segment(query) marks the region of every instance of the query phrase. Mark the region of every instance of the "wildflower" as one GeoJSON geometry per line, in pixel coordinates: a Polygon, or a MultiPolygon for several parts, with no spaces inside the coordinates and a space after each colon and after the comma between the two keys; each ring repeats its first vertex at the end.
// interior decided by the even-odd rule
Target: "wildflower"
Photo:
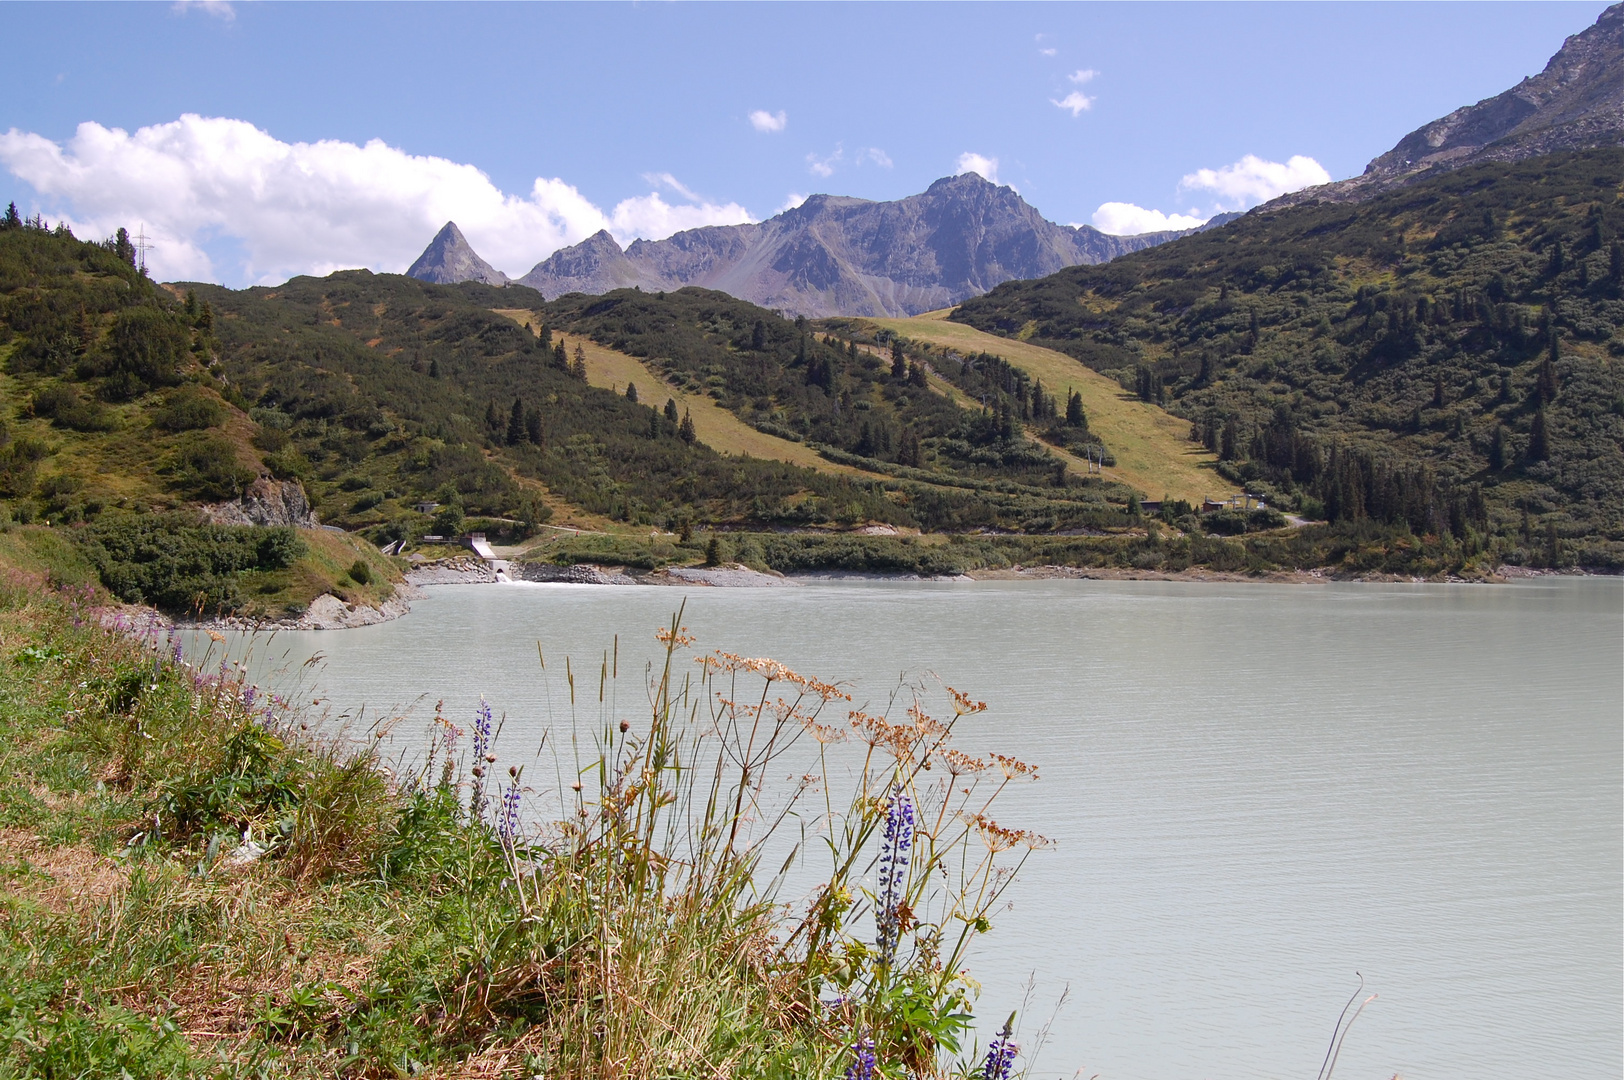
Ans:
{"type": "MultiPolygon", "coordinates": [[[[477,709],[473,735],[475,761],[495,760],[489,751],[493,736],[492,709],[482,695],[477,709]]],[[[474,778],[469,807],[471,816],[479,820],[483,817],[486,802],[483,783],[484,771],[477,765],[471,770],[474,778]]]]}
{"type": "Polygon", "coordinates": [[[251,708],[254,704],[257,688],[251,684],[244,687],[242,693],[243,704],[245,708],[251,708]]]}
{"type": "Polygon", "coordinates": [[[889,965],[893,960],[902,928],[902,896],[914,834],[915,820],[913,803],[899,782],[887,807],[878,872],[880,893],[877,909],[877,944],[881,965],[889,965]]]}
{"type": "Polygon", "coordinates": [[[1009,1080],[1019,1046],[1010,1040],[1014,1016],[1012,1014],[988,1049],[983,1069],[982,1080],[1009,1080]]]}
{"type": "Polygon", "coordinates": [[[503,846],[511,850],[516,842],[519,830],[520,788],[515,770],[510,770],[510,774],[514,777],[513,782],[502,788],[497,826],[498,834],[503,846]]]}
{"type": "Polygon", "coordinates": [[[873,1080],[877,1064],[874,1052],[874,1039],[865,1037],[860,1039],[851,1046],[853,1057],[844,1074],[845,1080],[873,1080]]]}

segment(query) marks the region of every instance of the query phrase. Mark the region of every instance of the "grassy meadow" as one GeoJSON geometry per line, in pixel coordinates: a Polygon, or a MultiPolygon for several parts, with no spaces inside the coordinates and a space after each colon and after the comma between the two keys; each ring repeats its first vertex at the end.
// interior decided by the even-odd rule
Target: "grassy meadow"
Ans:
{"type": "MultiPolygon", "coordinates": [[[[1105,468],[1103,474],[1137,489],[1153,500],[1166,496],[1199,504],[1204,497],[1227,497],[1235,492],[1235,485],[1215,472],[1216,455],[1189,440],[1189,423],[1127,393],[1119,383],[1062,353],[1019,340],[988,334],[966,325],[945,320],[950,311],[940,311],[906,319],[864,319],[907,339],[968,353],[988,352],[1017,365],[1058,393],[1072,388],[1081,394],[1090,429],[1097,433],[1116,458],[1116,465],[1105,468]]],[[[1080,459],[1057,449],[1050,450],[1079,472],[1087,471],[1080,459]]]]}

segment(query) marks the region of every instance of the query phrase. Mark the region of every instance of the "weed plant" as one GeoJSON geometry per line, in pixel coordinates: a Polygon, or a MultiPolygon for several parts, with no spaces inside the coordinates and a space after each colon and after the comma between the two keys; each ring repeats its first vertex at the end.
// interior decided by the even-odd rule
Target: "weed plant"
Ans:
{"type": "Polygon", "coordinates": [[[891,717],[852,711],[845,691],[767,661],[716,653],[696,657],[678,618],[663,633],[663,664],[647,672],[648,706],[639,719],[617,719],[603,670],[598,715],[582,730],[548,736],[581,748],[579,764],[535,788],[518,768],[492,776],[499,725],[484,705],[465,731],[437,710],[429,752],[411,767],[386,767],[377,750],[387,729],[326,733],[296,704],[263,692],[209,649],[189,658],[161,625],[105,624],[89,589],[54,589],[17,573],[0,590],[0,1076],[560,1076],[581,1077],[1010,1075],[1009,1032],[982,1063],[967,1038],[976,985],[964,969],[967,950],[1038,837],[993,822],[989,807],[1006,784],[1033,776],[1030,766],[994,755],[977,759],[951,746],[956,721],[985,707],[948,688],[934,716],[925,694],[910,695],[891,717]],[[782,790],[770,784],[793,763],[802,777],[782,790]],[[785,882],[819,881],[797,899],[785,882]]]}

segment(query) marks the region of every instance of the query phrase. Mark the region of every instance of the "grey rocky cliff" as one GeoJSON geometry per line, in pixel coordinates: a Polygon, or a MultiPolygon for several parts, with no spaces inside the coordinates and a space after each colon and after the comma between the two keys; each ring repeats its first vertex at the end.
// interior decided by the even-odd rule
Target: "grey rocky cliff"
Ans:
{"type": "Polygon", "coordinates": [[[497,286],[504,285],[510,280],[506,274],[494,268],[476,253],[454,222],[448,221],[407,271],[408,276],[438,284],[453,284],[466,281],[474,281],[497,286]]]}
{"type": "Polygon", "coordinates": [[[623,251],[606,231],[555,253],[518,280],[552,298],[570,292],[597,294],[628,286],[661,292],[691,285],[722,291],[748,301],[794,315],[906,316],[951,306],[1009,280],[1041,277],[1072,265],[1100,262],[1183,235],[1165,232],[1122,237],[1108,235],[1088,226],[1074,227],[1050,223],[1014,191],[971,173],[938,180],[924,193],[887,203],[820,194],[762,223],[689,229],[662,241],[637,240],[623,251]]]}
{"type": "Polygon", "coordinates": [[[1393,149],[1372,160],[1361,176],[1289,194],[1265,205],[1268,210],[1317,201],[1354,202],[1393,190],[1425,176],[1481,162],[1514,161],[1554,152],[1624,146],[1624,2],[1607,8],[1592,27],[1568,38],[1540,74],[1523,79],[1517,86],[1427,124],[1401,139],[1393,149]]]}
{"type": "Polygon", "coordinates": [[[214,523],[228,525],[278,526],[300,528],[318,528],[319,522],[302,486],[298,481],[284,481],[262,478],[251,483],[239,500],[202,507],[205,517],[214,523]]]}

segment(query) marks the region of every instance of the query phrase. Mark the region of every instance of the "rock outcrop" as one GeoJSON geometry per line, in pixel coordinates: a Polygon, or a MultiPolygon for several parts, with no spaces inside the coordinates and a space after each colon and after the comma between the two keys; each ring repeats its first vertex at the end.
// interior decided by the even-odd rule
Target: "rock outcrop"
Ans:
{"type": "Polygon", "coordinates": [[[408,276],[438,284],[453,284],[466,281],[474,281],[497,286],[504,285],[510,280],[506,274],[494,268],[476,253],[454,222],[448,221],[407,271],[408,276]]]}
{"type": "Polygon", "coordinates": [[[238,501],[211,505],[203,508],[204,516],[214,524],[318,528],[319,522],[299,481],[284,481],[262,478],[253,482],[238,501]]]}
{"type": "Polygon", "coordinates": [[[820,194],[762,223],[690,229],[660,241],[637,240],[623,250],[606,231],[555,253],[518,280],[552,298],[570,292],[597,294],[628,286],[662,292],[692,285],[720,291],[792,315],[906,316],[950,306],[1008,280],[1042,277],[1071,265],[1100,262],[1183,235],[1169,231],[1118,238],[1088,226],[1071,227],[1048,222],[1013,190],[969,173],[938,180],[924,193],[888,203],[820,194]]]}
{"type": "Polygon", "coordinates": [[[1547,153],[1624,146],[1624,2],[1607,8],[1592,27],[1568,38],[1541,73],[1496,96],[1455,111],[1406,135],[1393,149],[1372,160],[1361,176],[1289,194],[1265,205],[1266,210],[1318,201],[1355,202],[1399,188],[1424,176],[1482,162],[1515,161],[1547,153]]]}

